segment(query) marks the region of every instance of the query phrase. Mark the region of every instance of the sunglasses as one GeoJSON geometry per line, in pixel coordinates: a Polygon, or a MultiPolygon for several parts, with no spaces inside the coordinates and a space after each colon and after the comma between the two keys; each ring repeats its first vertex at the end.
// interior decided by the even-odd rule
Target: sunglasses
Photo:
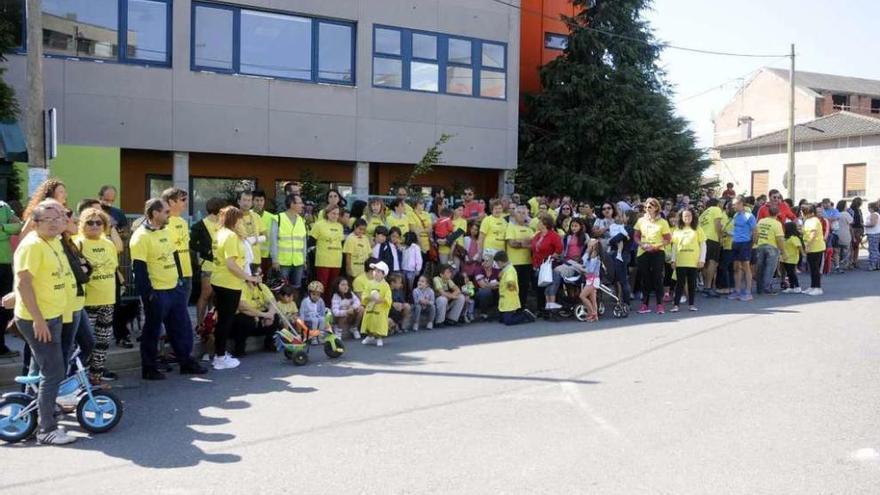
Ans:
{"type": "Polygon", "coordinates": [[[103,226],[104,222],[100,220],[87,220],[86,222],[85,220],[85,225],[92,227],[103,226]]]}

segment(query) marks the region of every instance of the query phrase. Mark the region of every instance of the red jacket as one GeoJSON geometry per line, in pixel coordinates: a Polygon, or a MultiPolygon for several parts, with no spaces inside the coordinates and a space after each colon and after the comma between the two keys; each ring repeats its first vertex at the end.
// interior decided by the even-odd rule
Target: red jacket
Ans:
{"type": "MultiPolygon", "coordinates": [[[[786,219],[797,222],[797,217],[786,202],[779,202],[779,214],[777,215],[777,219],[784,224],[786,219]]],[[[759,210],[757,216],[758,220],[762,219],[769,216],[769,203],[765,203],[759,210]]]]}
{"type": "Polygon", "coordinates": [[[552,230],[548,230],[548,232],[542,236],[539,232],[532,238],[531,242],[532,264],[534,268],[538,268],[549,256],[556,254],[561,254],[563,249],[561,238],[558,233],[552,230]]]}

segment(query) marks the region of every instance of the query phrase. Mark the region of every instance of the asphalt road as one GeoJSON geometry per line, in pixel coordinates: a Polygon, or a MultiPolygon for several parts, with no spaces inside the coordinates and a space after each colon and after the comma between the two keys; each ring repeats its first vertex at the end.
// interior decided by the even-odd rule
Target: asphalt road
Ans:
{"type": "Polygon", "coordinates": [[[489,323],[387,339],[384,349],[351,344],[345,358],[330,363],[317,348],[311,364],[300,369],[272,354],[249,355],[238,370],[213,372],[204,379],[175,377],[161,383],[142,383],[131,375],[113,388],[125,399],[126,413],[121,425],[109,434],[83,439],[67,449],[26,444],[0,447],[0,492],[11,493],[309,493],[422,494],[426,493],[619,494],[880,494],[880,347],[878,313],[880,309],[880,274],[858,272],[826,277],[824,297],[781,296],[757,298],[753,303],[700,300],[702,312],[640,316],[589,324],[574,321],[507,328],[489,323]]]}

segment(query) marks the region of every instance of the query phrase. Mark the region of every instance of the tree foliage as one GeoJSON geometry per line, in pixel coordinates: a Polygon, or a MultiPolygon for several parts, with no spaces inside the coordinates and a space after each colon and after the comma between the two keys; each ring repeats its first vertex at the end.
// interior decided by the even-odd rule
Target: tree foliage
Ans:
{"type": "Polygon", "coordinates": [[[577,197],[599,199],[627,193],[635,193],[667,196],[697,189],[703,171],[709,164],[704,151],[696,147],[694,136],[683,119],[675,116],[670,99],[672,91],[657,63],[661,48],[641,14],[650,4],[650,0],[573,0],[582,13],[565,19],[571,31],[568,45],[563,55],[546,65],[541,71],[542,93],[526,96],[520,132],[520,163],[517,180],[526,193],[567,193],[577,197]]]}
{"type": "MultiPolygon", "coordinates": [[[[4,6],[0,8],[0,25],[0,62],[6,62],[5,54],[11,52],[16,45],[16,40],[15,31],[21,27],[10,21],[11,19],[20,18],[21,14],[20,7],[16,6],[4,6]]],[[[4,67],[0,67],[0,120],[8,121],[16,119],[19,113],[19,106],[17,102],[13,88],[2,79],[7,69],[4,67]]]]}

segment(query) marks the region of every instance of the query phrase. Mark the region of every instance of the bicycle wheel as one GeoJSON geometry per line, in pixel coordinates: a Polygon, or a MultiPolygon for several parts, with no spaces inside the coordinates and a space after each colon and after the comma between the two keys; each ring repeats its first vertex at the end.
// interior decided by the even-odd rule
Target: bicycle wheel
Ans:
{"type": "Polygon", "coordinates": [[[0,401],[0,439],[9,443],[15,443],[26,439],[32,435],[38,426],[38,415],[36,407],[28,413],[21,414],[34,400],[23,397],[9,397],[0,401]]]}
{"type": "Polygon", "coordinates": [[[84,395],[77,406],[76,414],[78,422],[83,428],[92,433],[103,433],[112,429],[118,424],[122,417],[123,413],[123,404],[114,394],[108,391],[93,391],[92,395],[94,399],[90,399],[88,395],[84,395]]]}

